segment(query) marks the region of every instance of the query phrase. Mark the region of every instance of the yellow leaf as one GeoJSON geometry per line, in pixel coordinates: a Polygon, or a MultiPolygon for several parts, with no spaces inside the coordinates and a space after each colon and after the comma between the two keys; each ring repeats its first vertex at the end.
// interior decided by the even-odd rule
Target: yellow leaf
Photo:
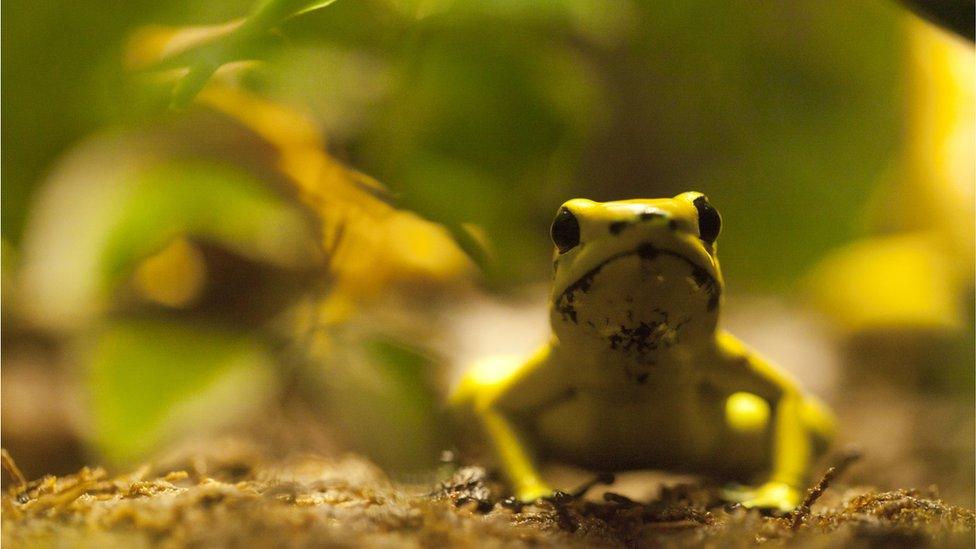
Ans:
{"type": "Polygon", "coordinates": [[[270,102],[240,90],[214,83],[207,87],[198,98],[201,103],[232,117],[273,145],[278,151],[277,167],[295,185],[300,200],[314,212],[321,225],[321,243],[329,258],[330,269],[336,283],[329,301],[325,306],[327,319],[338,321],[344,319],[358,302],[379,296],[398,283],[410,284],[448,281],[469,276],[474,273],[474,266],[443,226],[426,220],[414,213],[396,208],[387,189],[373,178],[347,167],[328,154],[322,131],[311,118],[295,109],[270,102]]]}

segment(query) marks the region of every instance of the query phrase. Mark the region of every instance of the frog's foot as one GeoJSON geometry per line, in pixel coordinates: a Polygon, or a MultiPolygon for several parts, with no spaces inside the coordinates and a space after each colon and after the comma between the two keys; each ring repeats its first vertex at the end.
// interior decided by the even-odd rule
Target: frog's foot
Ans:
{"type": "Polygon", "coordinates": [[[584,483],[571,492],[567,492],[560,490],[554,490],[544,483],[540,482],[535,482],[527,484],[516,491],[515,499],[524,503],[529,503],[541,499],[549,501],[557,504],[564,503],[582,498],[589,490],[600,484],[609,485],[615,482],[615,476],[611,473],[600,473],[592,479],[584,483]]]}
{"type": "Polygon", "coordinates": [[[546,502],[554,506],[557,510],[576,499],[573,495],[557,490],[550,490],[541,495],[533,497],[528,495],[525,499],[517,496],[511,496],[501,501],[500,505],[505,508],[515,512],[520,512],[524,506],[531,504],[537,504],[541,502],[546,502]]]}
{"type": "Polygon", "coordinates": [[[801,501],[802,496],[800,490],[786,483],[770,481],[756,487],[735,486],[727,488],[722,491],[722,497],[727,500],[738,503],[745,507],[784,513],[792,511],[801,501]]]}
{"type": "Polygon", "coordinates": [[[515,499],[523,503],[532,503],[540,499],[550,498],[560,492],[541,482],[535,482],[519,486],[515,491],[515,499]]]}

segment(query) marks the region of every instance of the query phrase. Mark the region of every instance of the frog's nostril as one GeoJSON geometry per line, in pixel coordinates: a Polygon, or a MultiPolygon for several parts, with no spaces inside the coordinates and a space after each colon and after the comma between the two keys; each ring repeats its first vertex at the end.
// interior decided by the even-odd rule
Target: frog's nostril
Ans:
{"type": "Polygon", "coordinates": [[[609,232],[614,235],[618,235],[628,227],[638,222],[661,221],[669,220],[669,226],[673,229],[676,223],[666,213],[654,210],[647,210],[637,214],[636,218],[623,220],[612,222],[609,226],[609,232]]]}
{"type": "Polygon", "coordinates": [[[664,219],[668,217],[668,216],[661,212],[655,211],[644,211],[638,215],[640,221],[649,221],[657,219],[664,219]]]}
{"type": "Polygon", "coordinates": [[[626,221],[617,221],[609,224],[609,230],[611,234],[616,235],[621,233],[630,223],[626,221]]]}

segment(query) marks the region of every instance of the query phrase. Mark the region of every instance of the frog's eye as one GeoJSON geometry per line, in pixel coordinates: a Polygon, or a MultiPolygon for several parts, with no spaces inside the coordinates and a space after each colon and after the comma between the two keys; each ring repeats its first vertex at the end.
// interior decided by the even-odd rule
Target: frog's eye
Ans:
{"type": "Polygon", "coordinates": [[[580,228],[577,218],[566,208],[562,208],[557,215],[552,224],[550,232],[552,240],[560,253],[564,253],[577,246],[580,242],[580,228]]]}
{"type": "Polygon", "coordinates": [[[697,210],[699,223],[699,233],[701,240],[709,244],[713,244],[720,232],[721,226],[721,218],[718,212],[708,201],[706,197],[703,195],[696,198],[693,203],[697,210]]]}

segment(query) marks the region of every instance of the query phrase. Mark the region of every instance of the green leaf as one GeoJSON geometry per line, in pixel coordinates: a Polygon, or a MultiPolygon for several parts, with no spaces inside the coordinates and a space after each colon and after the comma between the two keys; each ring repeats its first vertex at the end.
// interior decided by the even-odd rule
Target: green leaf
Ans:
{"type": "Polygon", "coordinates": [[[216,163],[181,161],[163,164],[139,174],[132,190],[116,211],[116,219],[100,251],[101,279],[103,289],[114,287],[142,259],[157,251],[177,236],[187,235],[217,243],[246,257],[288,267],[304,264],[314,252],[314,242],[311,238],[310,226],[296,206],[288,203],[269,186],[241,170],[216,163]]]}
{"type": "MultiPolygon", "coordinates": [[[[163,249],[177,237],[213,244],[246,259],[293,272],[314,265],[319,255],[313,220],[295,203],[270,184],[241,169],[216,162],[194,161],[171,161],[148,165],[127,142],[110,141],[103,145],[117,151],[111,156],[123,166],[117,170],[109,167],[89,173],[76,173],[53,180],[32,211],[32,231],[24,242],[21,275],[25,283],[18,298],[35,323],[60,329],[84,327],[92,317],[113,307],[117,291],[141,261],[163,249]]],[[[83,151],[80,158],[97,157],[106,151],[95,148],[83,151]]]]}
{"type": "Polygon", "coordinates": [[[346,360],[331,360],[323,381],[328,385],[328,407],[341,426],[350,446],[385,467],[400,472],[425,470],[436,466],[439,453],[444,443],[442,430],[444,423],[436,395],[427,380],[434,366],[429,358],[413,348],[387,339],[377,338],[359,343],[363,352],[355,351],[347,344],[346,360]]]}
{"type": "Polygon", "coordinates": [[[96,446],[108,460],[119,463],[142,459],[162,442],[176,438],[182,433],[198,433],[225,423],[251,409],[259,409],[266,401],[273,387],[268,357],[259,345],[245,337],[205,326],[175,325],[162,322],[126,321],[106,326],[95,339],[91,353],[89,382],[93,419],[93,438],[96,446]]]}
{"type": "Polygon", "coordinates": [[[188,58],[196,60],[190,64],[188,73],[175,86],[171,103],[172,108],[182,108],[189,104],[202,89],[213,74],[222,65],[235,60],[249,57],[248,52],[257,49],[255,45],[265,40],[270,32],[287,19],[323,8],[337,0],[260,0],[251,13],[238,28],[211,41],[206,42],[184,55],[188,58]]]}

